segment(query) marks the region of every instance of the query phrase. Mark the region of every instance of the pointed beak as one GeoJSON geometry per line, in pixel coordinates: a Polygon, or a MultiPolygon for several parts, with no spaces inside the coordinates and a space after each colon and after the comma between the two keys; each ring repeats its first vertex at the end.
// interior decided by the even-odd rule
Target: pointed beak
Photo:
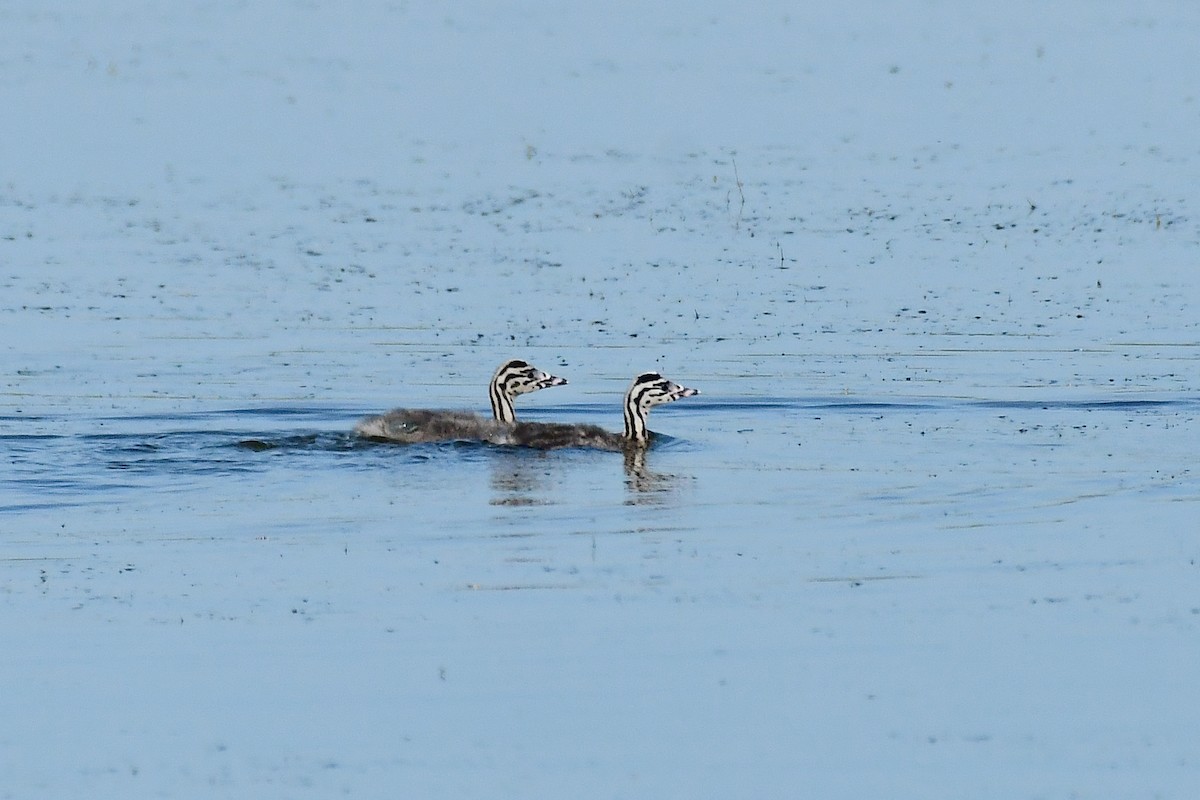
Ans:
{"type": "Polygon", "coordinates": [[[569,382],[566,379],[548,374],[543,373],[542,377],[537,382],[537,388],[542,389],[557,386],[565,385],[569,382]]]}
{"type": "Polygon", "coordinates": [[[672,391],[672,400],[696,396],[702,393],[699,390],[687,387],[679,386],[677,385],[672,391]]]}

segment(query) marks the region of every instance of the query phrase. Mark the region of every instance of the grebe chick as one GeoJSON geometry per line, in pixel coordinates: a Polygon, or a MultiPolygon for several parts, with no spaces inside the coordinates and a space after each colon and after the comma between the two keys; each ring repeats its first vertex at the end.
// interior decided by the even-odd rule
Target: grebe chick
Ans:
{"type": "Polygon", "coordinates": [[[698,390],[679,385],[654,372],[647,372],[634,378],[624,397],[624,429],[621,434],[613,433],[594,425],[528,422],[515,424],[503,443],[541,449],[576,447],[623,451],[646,448],[654,435],[647,427],[647,417],[650,410],[657,405],[700,394],[698,390]]]}
{"type": "Polygon", "coordinates": [[[355,426],[355,433],[365,437],[407,443],[440,442],[460,440],[492,440],[516,421],[513,400],[519,395],[568,383],[565,379],[551,375],[521,360],[510,360],[498,368],[489,385],[489,397],[492,409],[492,420],[470,412],[422,409],[398,409],[364,419],[355,426]]]}

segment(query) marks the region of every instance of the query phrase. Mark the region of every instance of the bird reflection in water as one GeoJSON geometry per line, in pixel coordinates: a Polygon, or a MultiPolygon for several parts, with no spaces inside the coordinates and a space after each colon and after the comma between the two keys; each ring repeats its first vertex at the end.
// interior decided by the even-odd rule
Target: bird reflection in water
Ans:
{"type": "Polygon", "coordinates": [[[490,483],[494,494],[489,504],[501,506],[524,506],[547,505],[552,502],[548,497],[548,467],[546,458],[541,454],[534,455],[521,451],[499,451],[493,457],[490,483]]]}
{"type": "MultiPolygon", "coordinates": [[[[564,501],[561,482],[554,480],[555,471],[561,472],[567,457],[563,453],[551,454],[520,449],[496,451],[492,454],[490,483],[493,494],[490,505],[519,507],[549,505],[564,501]]],[[[677,501],[680,487],[690,481],[692,477],[654,471],[647,466],[648,451],[646,447],[632,447],[624,450],[624,468],[627,505],[668,505],[677,501]]],[[[595,458],[588,454],[586,469],[600,469],[611,463],[612,453],[595,458]]]]}
{"type": "Polygon", "coordinates": [[[625,503],[631,505],[666,505],[674,502],[681,486],[689,477],[653,471],[647,467],[647,447],[633,447],[625,450],[624,457],[624,468],[629,496],[625,503]]]}

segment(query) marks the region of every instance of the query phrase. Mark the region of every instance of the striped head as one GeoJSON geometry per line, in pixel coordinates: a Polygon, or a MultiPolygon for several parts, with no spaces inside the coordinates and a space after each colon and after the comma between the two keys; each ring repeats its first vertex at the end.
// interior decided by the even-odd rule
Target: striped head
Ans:
{"type": "Polygon", "coordinates": [[[647,425],[647,416],[651,408],[657,405],[701,394],[698,390],[685,387],[675,383],[654,372],[648,372],[637,376],[632,382],[626,394],[624,408],[625,438],[639,444],[646,444],[650,440],[647,425]]]}
{"type": "Polygon", "coordinates": [[[566,385],[568,381],[542,371],[522,360],[511,360],[502,365],[496,372],[489,386],[489,395],[494,419],[501,422],[512,423],[516,421],[513,400],[519,395],[554,386],[566,385]]]}

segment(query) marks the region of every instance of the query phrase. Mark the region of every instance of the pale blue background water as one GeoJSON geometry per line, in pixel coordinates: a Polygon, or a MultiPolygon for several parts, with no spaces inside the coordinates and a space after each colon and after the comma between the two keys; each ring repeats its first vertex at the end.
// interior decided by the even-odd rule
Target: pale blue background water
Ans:
{"type": "Polygon", "coordinates": [[[0,796],[845,797],[1192,797],[1200,787],[1197,707],[1197,399],[1196,42],[1200,13],[1185,5],[1063,3],[984,9],[941,3],[863,3],[848,11],[797,6],[579,9],[567,4],[322,7],[286,3],[93,6],[61,12],[21,3],[0,10],[0,87],[8,151],[0,187],[0,607],[0,796]],[[523,416],[619,426],[619,398],[632,374],[652,367],[705,393],[653,413],[651,427],[671,437],[635,472],[610,453],[365,445],[348,434],[357,417],[398,405],[486,408],[486,378],[507,357],[524,357],[572,382],[520,401],[523,416]]]}

